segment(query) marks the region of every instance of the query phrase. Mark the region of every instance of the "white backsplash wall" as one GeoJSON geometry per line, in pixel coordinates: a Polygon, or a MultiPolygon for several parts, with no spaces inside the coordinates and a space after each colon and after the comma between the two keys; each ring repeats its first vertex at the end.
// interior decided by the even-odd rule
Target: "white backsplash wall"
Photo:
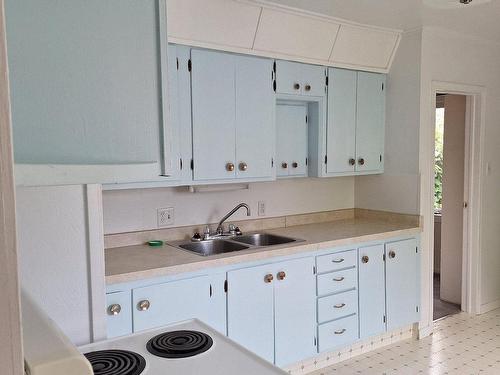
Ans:
{"type": "MultiPolygon", "coordinates": [[[[189,193],[187,187],[103,191],[104,227],[105,234],[129,232],[134,231],[149,230],[158,228],[157,219],[157,208],[174,207],[174,223],[172,227],[218,222],[222,217],[238,203],[245,202],[251,206],[251,219],[342,209],[354,207],[354,177],[348,177],[319,179],[315,178],[303,178],[282,180],[271,182],[249,184],[249,190],[236,190],[220,192],[189,193]],[[266,208],[266,216],[258,216],[258,201],[264,201],[266,208]]],[[[246,219],[246,213],[243,208],[230,219],[246,219]]]]}

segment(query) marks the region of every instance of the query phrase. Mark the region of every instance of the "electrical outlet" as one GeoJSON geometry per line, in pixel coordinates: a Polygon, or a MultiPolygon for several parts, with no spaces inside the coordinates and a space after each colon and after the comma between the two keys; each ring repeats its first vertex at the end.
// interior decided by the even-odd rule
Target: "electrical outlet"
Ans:
{"type": "Polygon", "coordinates": [[[266,210],[265,201],[259,201],[258,204],[258,216],[265,216],[266,214],[266,210]]]}
{"type": "Polygon", "coordinates": [[[174,209],[173,207],[170,207],[166,208],[161,208],[157,209],[157,221],[158,227],[162,227],[169,226],[174,224],[174,209]]]}

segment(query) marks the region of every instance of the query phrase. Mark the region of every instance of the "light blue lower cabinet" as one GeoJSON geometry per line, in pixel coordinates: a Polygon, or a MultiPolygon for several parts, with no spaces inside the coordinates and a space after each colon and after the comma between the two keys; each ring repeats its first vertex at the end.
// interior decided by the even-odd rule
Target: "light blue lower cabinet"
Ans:
{"type": "Polygon", "coordinates": [[[385,279],[384,244],[378,244],[372,246],[360,247],[358,251],[359,287],[359,305],[360,337],[370,337],[384,332],[386,328],[385,317],[385,279]]]}
{"type": "Polygon", "coordinates": [[[133,329],[135,332],[165,325],[192,318],[197,318],[203,321],[207,321],[209,316],[210,296],[210,281],[208,276],[198,276],[190,279],[175,281],[132,289],[133,329]]]}
{"type": "Polygon", "coordinates": [[[106,294],[107,313],[107,317],[106,321],[107,325],[107,334],[109,338],[126,335],[132,333],[132,316],[130,300],[130,290],[119,291],[106,294]]]}
{"type": "Polygon", "coordinates": [[[290,364],[313,355],[315,351],[315,292],[314,257],[298,259],[249,268],[230,271],[227,276],[228,286],[227,306],[228,312],[228,336],[263,358],[280,366],[290,364]]]}
{"type": "Polygon", "coordinates": [[[389,331],[412,323],[418,321],[419,317],[419,298],[418,294],[419,266],[419,258],[417,240],[414,238],[410,239],[385,243],[386,267],[386,294],[387,316],[387,328],[389,331]]]}
{"type": "Polygon", "coordinates": [[[318,325],[318,346],[319,352],[323,352],[351,344],[359,339],[358,322],[358,318],[357,314],[355,314],[338,320],[318,325]]]}

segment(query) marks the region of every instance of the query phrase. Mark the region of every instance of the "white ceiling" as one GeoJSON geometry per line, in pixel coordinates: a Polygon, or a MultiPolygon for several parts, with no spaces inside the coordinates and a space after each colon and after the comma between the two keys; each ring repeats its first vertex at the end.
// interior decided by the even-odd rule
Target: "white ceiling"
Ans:
{"type": "Polygon", "coordinates": [[[424,26],[436,26],[478,37],[500,41],[500,0],[492,0],[488,3],[479,4],[480,0],[473,0],[470,6],[460,5],[459,0],[456,0],[457,9],[443,9],[427,7],[424,3],[441,2],[449,2],[449,0],[338,0],[271,0],[276,3],[286,5],[366,24],[405,30],[409,30],[424,26]]]}

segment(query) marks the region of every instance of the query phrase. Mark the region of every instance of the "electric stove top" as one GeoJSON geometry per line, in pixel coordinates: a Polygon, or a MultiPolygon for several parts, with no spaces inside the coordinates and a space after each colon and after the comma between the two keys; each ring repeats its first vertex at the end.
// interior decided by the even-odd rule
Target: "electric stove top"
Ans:
{"type": "Polygon", "coordinates": [[[84,346],[79,348],[91,364],[95,375],[198,375],[208,374],[219,375],[239,374],[244,375],[285,375],[284,371],[274,366],[198,320],[190,320],[156,329],[137,333],[131,335],[84,346]]]}

